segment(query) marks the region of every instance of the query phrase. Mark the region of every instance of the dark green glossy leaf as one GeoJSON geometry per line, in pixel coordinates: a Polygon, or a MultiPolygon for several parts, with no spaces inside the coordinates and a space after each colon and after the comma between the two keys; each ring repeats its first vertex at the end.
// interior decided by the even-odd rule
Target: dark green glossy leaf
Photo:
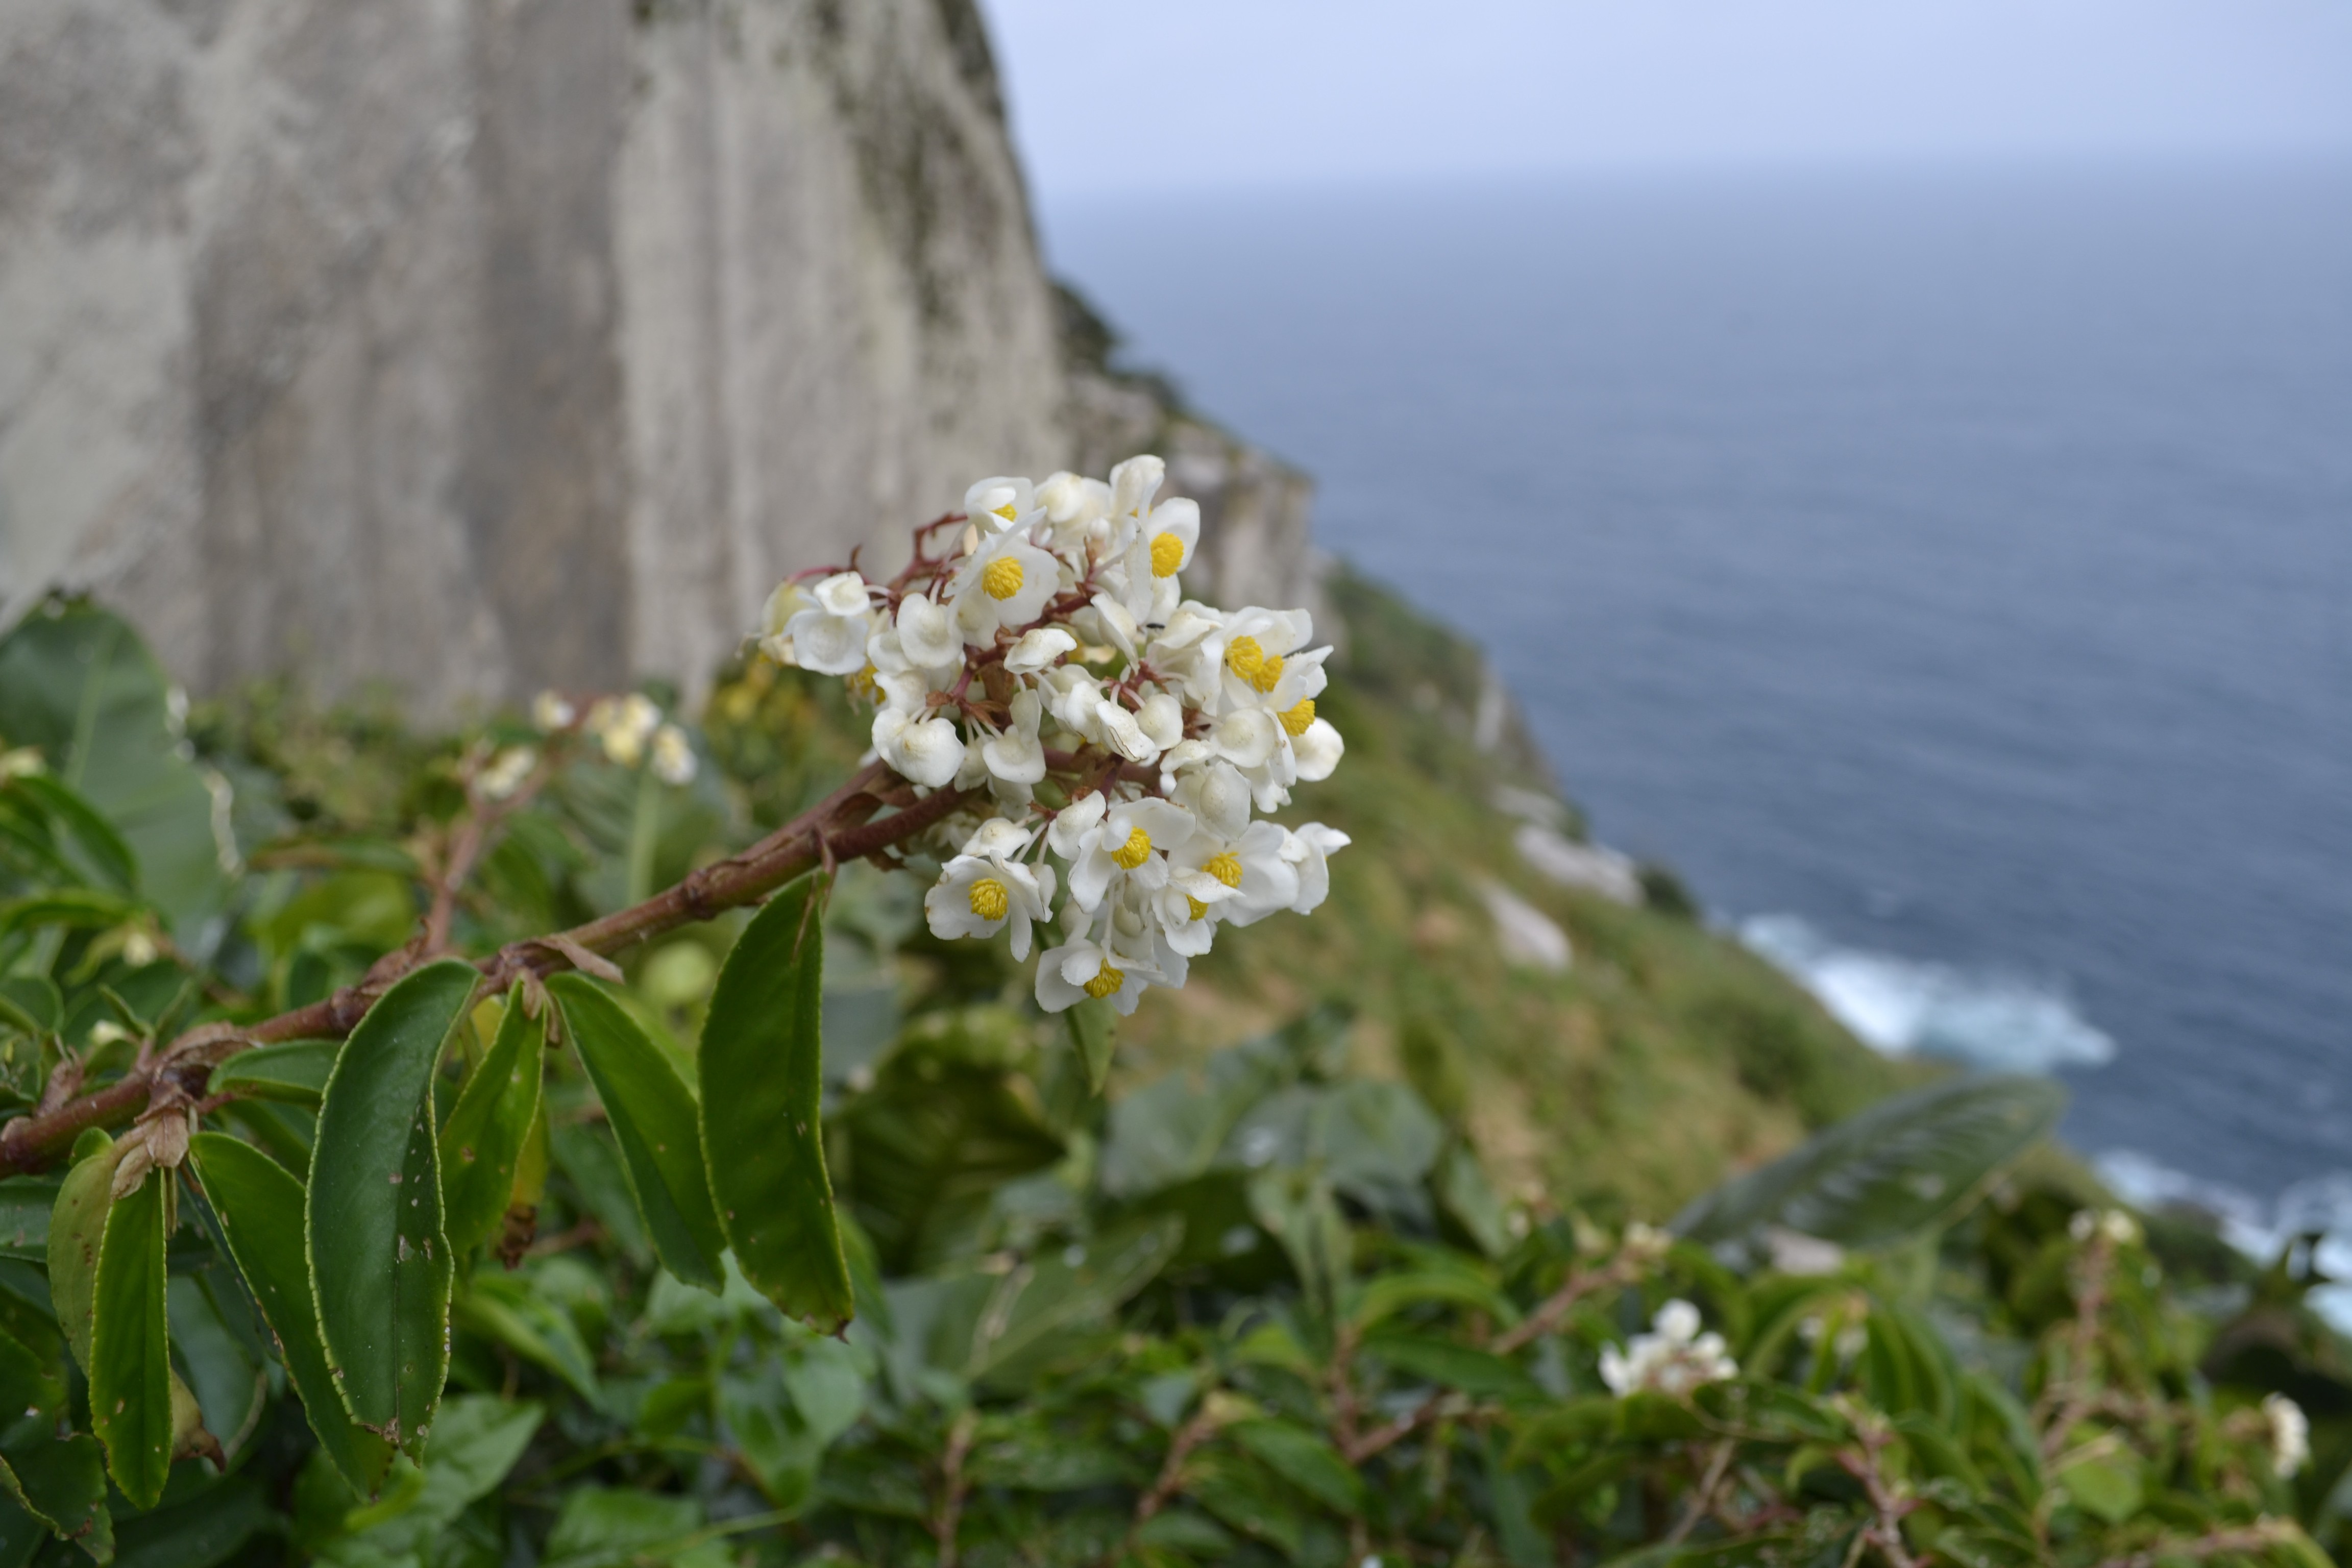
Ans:
{"type": "Polygon", "coordinates": [[[97,1133],[98,1145],[70,1169],[60,1184],[47,1242],[49,1289],[57,1320],[77,1360],[87,1371],[89,1365],[91,1310],[100,1248],[110,1202],[111,1179],[124,1148],[97,1133]]]}
{"type": "Polygon", "coordinates": [[[446,1230],[455,1256],[464,1258],[497,1236],[511,1197],[518,1161],[539,1109],[543,1068],[545,1030],[541,1021],[528,1016],[519,985],[509,996],[490,1047],[464,1087],[439,1138],[446,1230]]]}
{"type": "Polygon", "coordinates": [[[86,1434],[76,1433],[68,1437],[24,1446],[0,1461],[0,1489],[58,1535],[77,1542],[100,1563],[111,1559],[113,1536],[103,1455],[99,1441],[86,1434]]]}
{"type": "Polygon", "coordinates": [[[210,1568],[241,1560],[239,1552],[257,1537],[278,1533],[284,1528],[273,1511],[266,1488],[248,1477],[236,1475],[212,1486],[185,1501],[123,1523],[118,1528],[115,1568],[210,1568]]]}
{"type": "Polygon", "coordinates": [[[55,1033],[62,1027],[65,1004],[57,984],[46,975],[19,974],[0,978],[0,1017],[30,1033],[55,1033]]]}
{"type": "Polygon", "coordinates": [[[1675,1218],[1676,1233],[1701,1242],[1735,1242],[1772,1225],[1851,1247],[1881,1247],[1946,1222],[1971,1202],[1993,1175],[2024,1152],[2054,1124],[2065,1103],[2065,1089],[2047,1079],[1999,1075],[1957,1078],[1889,1099],[1814,1137],[1796,1151],[1700,1198],[1675,1218]]]}
{"type": "Polygon", "coordinates": [[[47,1237],[63,1178],[54,1175],[12,1177],[0,1181],[0,1256],[21,1258],[27,1261],[47,1263],[47,1237]]]}
{"type": "Polygon", "coordinates": [[[1236,1423],[1226,1431],[1232,1439],[1267,1468],[1327,1507],[1347,1515],[1361,1510],[1365,1498],[1361,1479],[1323,1436],[1294,1423],[1275,1419],[1248,1419],[1236,1423]]]}
{"type": "Polygon", "coordinates": [[[787,1312],[829,1332],[847,1323],[855,1309],[823,1150],[821,1118],[822,876],[812,872],[782,890],[751,921],[724,964],[709,1008],[700,1044],[701,1141],[722,1225],[746,1278],[787,1312]]]}
{"type": "Polygon", "coordinates": [[[127,894],[135,891],[138,879],[136,861],[132,852],[110,822],[76,791],[50,776],[34,774],[11,781],[8,787],[36,802],[41,810],[64,827],[99,879],[113,889],[127,894]]]}
{"type": "Polygon", "coordinates": [[[393,1450],[379,1436],[355,1425],[340,1400],[318,1324],[302,1237],[304,1198],[302,1184],[267,1154],[224,1133],[200,1132],[191,1141],[191,1156],[230,1252],[277,1342],[279,1357],[328,1457],[361,1496],[372,1495],[381,1483],[393,1450]]]}
{"type": "Polygon", "coordinates": [[[236,1092],[252,1098],[298,1105],[318,1106],[341,1047],[332,1040],[304,1040],[257,1047],[234,1056],[214,1070],[207,1086],[212,1093],[236,1092]]]}
{"type": "Polygon", "coordinates": [[[444,1229],[429,1083],[445,1043],[460,1022],[479,977],[471,965],[447,959],[413,973],[386,992],[346,1041],[324,1091],[307,1194],[305,1238],[322,1338],[344,1406],[356,1420],[403,1449],[422,1449],[445,1377],[453,1259],[444,1229]]]}
{"type": "Polygon", "coordinates": [[[590,1351],[568,1314],[534,1293],[525,1280],[498,1273],[478,1275],[454,1304],[454,1320],[459,1327],[490,1340],[554,1373],[592,1404],[601,1398],[590,1351]]]}
{"type": "Polygon", "coordinates": [[[193,941],[226,896],[236,847],[224,842],[213,777],[183,756],[171,710],[170,686],[160,667],[128,626],[107,611],[76,605],[58,615],[28,616],[0,641],[0,731],[13,744],[39,746],[53,773],[110,819],[136,861],[141,895],[159,908],[184,943],[193,941]]]}
{"type": "Polygon", "coordinates": [[[160,1500],[168,1475],[173,1446],[173,1376],[168,1355],[165,1245],[168,1173],[151,1171],[131,1192],[112,1204],[104,1229],[93,1298],[89,1390],[93,1430],[106,1450],[109,1473],[122,1492],[142,1509],[152,1508],[160,1500]]]}
{"type": "Polygon", "coordinates": [[[93,889],[58,889],[0,903],[0,938],[48,926],[77,928],[106,928],[124,923],[142,912],[139,904],[120,895],[93,889]]]}
{"type": "Polygon", "coordinates": [[[551,978],[548,988],[561,1007],[569,1037],[588,1070],[623,1155],[623,1165],[637,1208],[661,1262],[678,1279],[716,1292],[724,1283],[720,1257],[727,1245],[705,1172],[694,1096],[665,1053],[616,1002],[587,976],[566,973],[551,978]]]}

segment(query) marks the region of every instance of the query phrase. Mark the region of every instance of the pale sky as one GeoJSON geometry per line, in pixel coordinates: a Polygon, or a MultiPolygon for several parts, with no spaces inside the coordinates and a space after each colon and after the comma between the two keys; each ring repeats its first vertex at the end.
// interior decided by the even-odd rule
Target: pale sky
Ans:
{"type": "Polygon", "coordinates": [[[1030,176],[1045,200],[1116,190],[1468,177],[1590,168],[1988,158],[2042,160],[2306,149],[2352,153],[2352,0],[984,0],[1030,176]]]}

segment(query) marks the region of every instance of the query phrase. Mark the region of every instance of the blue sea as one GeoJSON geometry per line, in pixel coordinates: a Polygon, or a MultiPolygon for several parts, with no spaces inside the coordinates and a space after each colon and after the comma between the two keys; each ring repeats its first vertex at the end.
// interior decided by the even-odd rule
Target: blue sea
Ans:
{"type": "Polygon", "coordinates": [[[1197,405],[1316,475],[1321,542],[1484,641],[1600,838],[1681,869],[1717,920],[1801,977],[1875,1046],[2061,1075],[2075,1095],[2065,1134],[2137,1196],[2199,1198],[2257,1247],[2304,1215],[2352,1214],[2352,164],[2283,163],[1595,176],[1474,187],[1307,190],[1049,202],[1042,216],[1050,257],[1128,337],[1131,361],[1169,371],[1197,405]]]}

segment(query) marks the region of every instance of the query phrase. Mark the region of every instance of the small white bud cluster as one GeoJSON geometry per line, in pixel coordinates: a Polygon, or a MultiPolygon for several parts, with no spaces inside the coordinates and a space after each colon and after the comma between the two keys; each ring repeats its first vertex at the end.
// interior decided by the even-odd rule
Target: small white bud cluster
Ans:
{"type": "Polygon", "coordinates": [[[1043,953],[1035,987],[1040,1005],[1056,1012],[1094,995],[1129,1014],[1149,984],[1179,985],[1222,925],[1245,927],[1278,910],[1313,910],[1328,893],[1327,856],[1349,839],[1319,823],[1295,829],[1252,816],[1286,805],[1292,784],[1328,778],[1344,752],[1339,731],[1314,712],[1329,647],[1315,647],[1307,610],[1222,609],[1183,597],[1180,579],[1200,540],[1196,503],[1158,497],[1166,467],[1148,455],[1118,465],[1107,482],[1061,472],[1042,482],[995,477],[971,487],[964,512],[918,531],[914,563],[886,584],[850,571],[808,574],[780,585],[767,605],[761,648],[777,661],[841,677],[875,705],[873,752],[917,787],[968,790],[971,797],[932,834],[946,872],[925,900],[930,928],[940,937],[987,936],[1010,926],[1015,958],[1027,957],[1034,925],[1057,917],[1065,941],[1043,953]]]}
{"type": "Polygon", "coordinates": [[[1700,1311],[1688,1301],[1673,1299],[1660,1308],[1654,1320],[1654,1332],[1635,1335],[1622,1352],[1613,1345],[1603,1348],[1600,1360],[1601,1375],[1612,1393],[1621,1397],[1641,1390],[1682,1397],[1702,1384],[1737,1377],[1738,1369],[1720,1333],[1701,1331],[1700,1311]]]}
{"type": "MultiPolygon", "coordinates": [[[[656,780],[675,787],[689,784],[698,773],[698,759],[683,727],[664,720],[656,703],[641,693],[595,698],[583,713],[570,699],[553,690],[541,690],[532,702],[533,724],[544,733],[554,735],[576,730],[596,743],[608,761],[625,769],[646,764],[656,780]]],[[[485,792],[499,799],[512,794],[537,763],[536,755],[525,748],[513,748],[495,761],[484,778],[485,792]]]]}

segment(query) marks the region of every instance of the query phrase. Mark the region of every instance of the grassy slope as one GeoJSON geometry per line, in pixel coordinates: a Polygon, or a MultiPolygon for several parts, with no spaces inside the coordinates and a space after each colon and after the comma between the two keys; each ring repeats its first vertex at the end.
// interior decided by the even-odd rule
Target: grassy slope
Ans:
{"type": "Polygon", "coordinates": [[[1319,710],[1344,731],[1349,755],[1332,781],[1298,789],[1294,817],[1326,820],[1355,839],[1333,862],[1333,896],[1313,919],[1281,916],[1224,936],[1183,993],[1153,992],[1127,1030],[1127,1070],[1141,1076],[1322,1001],[1343,1001],[1360,1013],[1353,1044],[1360,1068],[1410,1076],[1435,1103],[1454,1107],[1500,1177],[1518,1188],[1661,1217],[1734,1169],[1759,1161],[1913,1077],[1856,1042],[1808,996],[1752,955],[1686,919],[1559,888],[1518,861],[1511,843],[1517,822],[1488,801],[1497,782],[1545,788],[1536,764],[1512,764],[1512,745],[1483,756],[1469,742],[1483,668],[1476,649],[1365,580],[1342,574],[1331,587],[1346,626],[1346,649],[1319,710]],[[1558,920],[1576,946],[1571,971],[1555,976],[1503,962],[1478,890],[1484,878],[1495,878],[1558,920]]]}

